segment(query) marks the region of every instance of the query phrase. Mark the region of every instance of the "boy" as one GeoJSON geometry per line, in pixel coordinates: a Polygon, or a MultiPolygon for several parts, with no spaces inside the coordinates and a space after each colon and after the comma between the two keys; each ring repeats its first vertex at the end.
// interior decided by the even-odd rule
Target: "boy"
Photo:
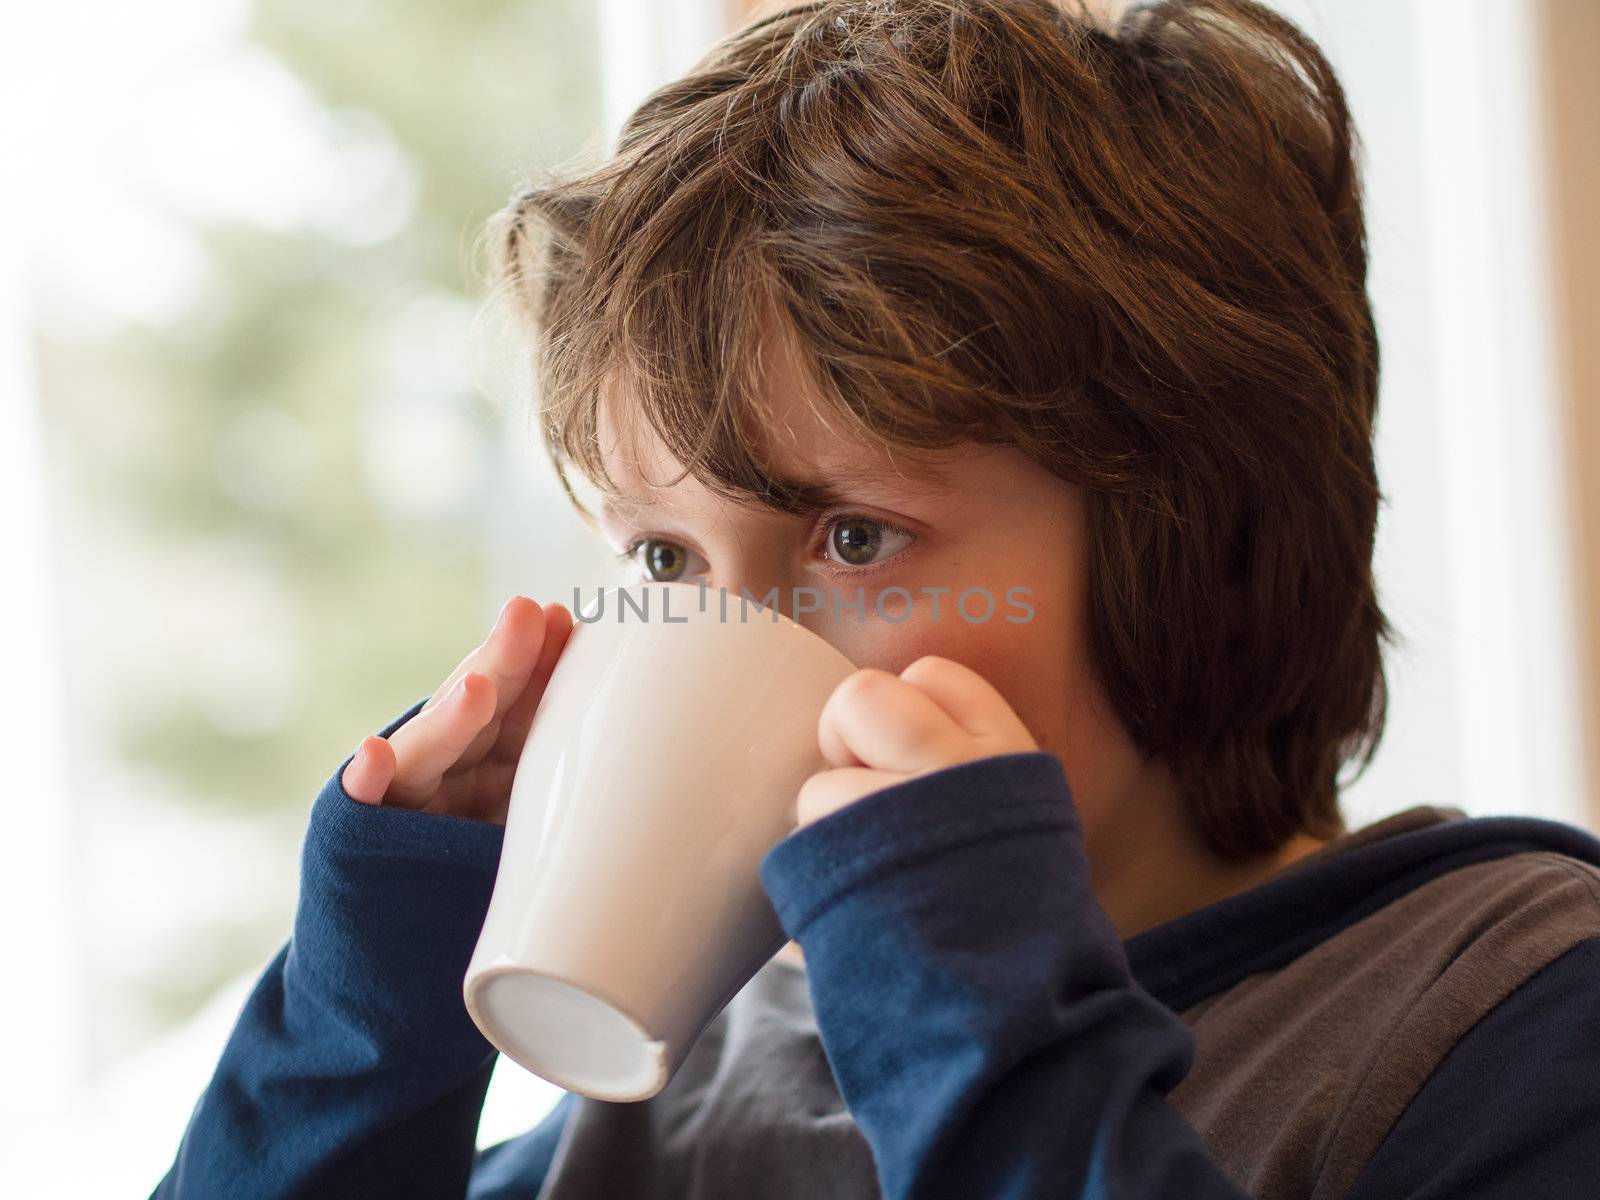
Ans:
{"type": "Polygon", "coordinates": [[[1125,13],[1112,30],[1045,0],[824,0],[753,21],[635,112],[606,166],[520,194],[496,221],[499,274],[540,351],[540,422],[551,456],[600,484],[600,527],[642,578],[826,598],[801,618],[863,667],[830,696],[817,735],[828,764],[797,797],[802,826],[763,858],[760,877],[791,941],[715,1019],[662,1094],[632,1105],[568,1096],[530,1133],[476,1152],[475,1126],[495,1054],[464,1013],[459,986],[493,885],[515,757],[573,623],[566,607],[513,597],[493,631],[432,695],[362,742],[313,803],[294,930],[251,996],[157,1196],[696,1197],[1477,1197],[1575,1193],[1600,1165],[1599,1017],[1583,990],[1600,967],[1600,840],[1563,824],[1420,805],[1352,832],[1338,810],[1339,767],[1369,760],[1383,726],[1382,618],[1369,565],[1379,497],[1370,448],[1378,369],[1350,115],[1326,59],[1295,27],[1247,0],[1158,3],[1125,13]],[[1018,588],[1031,618],[977,620],[958,597],[1018,588]]]}

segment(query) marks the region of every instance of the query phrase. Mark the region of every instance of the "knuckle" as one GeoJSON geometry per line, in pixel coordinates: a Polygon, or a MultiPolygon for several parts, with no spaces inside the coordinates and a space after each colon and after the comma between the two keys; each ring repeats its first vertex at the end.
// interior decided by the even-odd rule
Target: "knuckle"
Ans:
{"type": "Polygon", "coordinates": [[[835,693],[844,704],[853,706],[865,702],[880,691],[889,682],[893,680],[893,676],[879,668],[861,668],[844,679],[835,693]]]}
{"type": "Polygon", "coordinates": [[[940,660],[937,655],[925,654],[918,657],[908,664],[901,672],[902,677],[914,673],[919,674],[934,670],[937,670],[940,660]]]}
{"type": "Polygon", "coordinates": [[[941,656],[930,654],[926,654],[919,657],[905,667],[901,673],[901,678],[911,680],[939,678],[958,673],[958,666],[950,660],[941,656]]]}

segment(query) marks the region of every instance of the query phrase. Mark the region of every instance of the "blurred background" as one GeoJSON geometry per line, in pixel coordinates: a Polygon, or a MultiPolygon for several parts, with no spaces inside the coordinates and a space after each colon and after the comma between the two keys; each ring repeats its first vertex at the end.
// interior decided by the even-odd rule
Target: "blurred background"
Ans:
{"type": "MultiPolygon", "coordinates": [[[[450,4],[236,0],[61,0],[13,12],[0,57],[6,154],[0,218],[0,646],[7,681],[0,709],[12,810],[0,848],[0,1018],[2,1195],[146,1195],[165,1171],[250,985],[287,935],[295,899],[300,838],[313,795],[357,741],[434,688],[516,591],[551,600],[610,577],[607,550],[572,516],[530,433],[521,350],[484,301],[478,230],[529,172],[602,153],[626,111],[746,13],[741,0],[458,0],[450,4]]],[[[1600,209],[1599,5],[1587,0],[1281,0],[1335,60],[1365,139],[1374,298],[1385,348],[1378,451],[1386,495],[1377,560],[1384,603],[1407,643],[1391,662],[1392,716],[1375,766],[1345,793],[1353,826],[1421,802],[1550,817],[1600,830],[1600,240],[1586,217],[1600,209]]],[[[556,1101],[558,1090],[501,1058],[480,1128],[480,1145],[522,1133],[556,1101]]]]}

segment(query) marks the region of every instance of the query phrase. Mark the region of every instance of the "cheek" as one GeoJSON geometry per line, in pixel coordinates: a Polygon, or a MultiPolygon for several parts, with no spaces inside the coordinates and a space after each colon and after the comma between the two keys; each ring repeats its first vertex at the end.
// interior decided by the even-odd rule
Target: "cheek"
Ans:
{"type": "MultiPolygon", "coordinates": [[[[1074,712],[1087,688],[1077,632],[1064,612],[1040,601],[1036,593],[1025,598],[1034,611],[1028,620],[1007,621],[1030,615],[998,594],[994,611],[987,621],[966,620],[946,596],[941,598],[938,620],[932,620],[931,609],[921,602],[914,617],[900,624],[872,618],[860,623],[852,617],[818,631],[860,667],[871,667],[897,674],[924,654],[941,656],[966,665],[987,679],[1005,698],[1043,748],[1062,754],[1073,723],[1081,718],[1074,712]]],[[[982,616],[983,607],[973,603],[973,617],[982,616]]]]}
{"type": "Polygon", "coordinates": [[[858,664],[897,673],[923,654],[939,655],[972,668],[997,688],[1041,748],[1059,756],[1088,838],[1105,817],[1108,798],[1120,795],[1138,762],[1119,723],[1108,717],[1109,708],[1090,671],[1076,629],[1060,618],[1052,620],[1041,606],[1030,622],[1008,623],[1002,619],[1006,609],[983,624],[954,619],[900,626],[879,622],[846,626],[859,644],[842,649],[858,664]]]}

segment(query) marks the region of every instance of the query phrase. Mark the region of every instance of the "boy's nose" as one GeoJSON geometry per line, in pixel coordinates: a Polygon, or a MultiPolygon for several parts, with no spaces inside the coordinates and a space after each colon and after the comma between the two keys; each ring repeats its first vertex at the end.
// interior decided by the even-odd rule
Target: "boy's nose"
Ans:
{"type": "Polygon", "coordinates": [[[755,612],[756,605],[775,609],[784,616],[830,641],[829,630],[833,623],[833,605],[829,587],[815,582],[799,582],[767,573],[727,572],[719,576],[714,572],[707,576],[708,603],[714,603],[718,588],[727,588],[728,620],[738,620],[742,600],[745,620],[766,619],[755,612]]]}

